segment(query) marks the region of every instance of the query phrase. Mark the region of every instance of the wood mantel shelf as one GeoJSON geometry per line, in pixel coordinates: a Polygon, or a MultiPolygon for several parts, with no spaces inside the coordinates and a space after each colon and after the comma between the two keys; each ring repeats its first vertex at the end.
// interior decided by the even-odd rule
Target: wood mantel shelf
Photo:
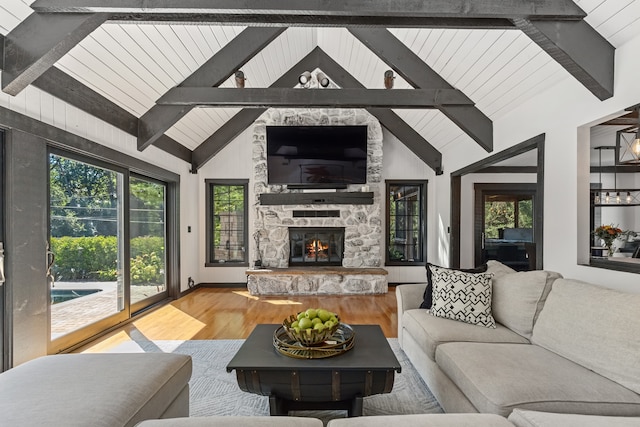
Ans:
{"type": "Polygon", "coordinates": [[[357,204],[372,205],[374,202],[374,192],[315,192],[313,193],[263,193],[259,195],[261,205],[312,205],[336,204],[359,205],[357,204]]]}

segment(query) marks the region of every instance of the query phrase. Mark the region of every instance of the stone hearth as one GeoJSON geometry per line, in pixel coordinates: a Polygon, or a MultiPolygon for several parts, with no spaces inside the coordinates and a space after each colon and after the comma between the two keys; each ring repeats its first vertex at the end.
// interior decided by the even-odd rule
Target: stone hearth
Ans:
{"type": "Polygon", "coordinates": [[[355,268],[333,267],[293,267],[284,269],[259,269],[247,271],[247,285],[250,295],[292,295],[309,294],[313,295],[322,294],[328,295],[369,294],[385,294],[388,290],[387,271],[381,268],[355,268]]]}

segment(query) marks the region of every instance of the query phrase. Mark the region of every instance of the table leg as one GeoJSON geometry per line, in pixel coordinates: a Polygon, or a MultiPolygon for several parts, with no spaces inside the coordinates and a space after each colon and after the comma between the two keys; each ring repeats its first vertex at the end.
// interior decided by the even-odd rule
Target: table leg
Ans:
{"type": "Polygon", "coordinates": [[[270,415],[273,416],[284,415],[288,415],[288,413],[284,413],[283,409],[284,405],[283,399],[279,399],[276,395],[270,395],[269,397],[270,415]]]}
{"type": "Polygon", "coordinates": [[[351,402],[351,406],[348,410],[348,416],[351,417],[355,417],[362,416],[363,414],[363,397],[360,395],[358,395],[353,398],[351,402]]]}

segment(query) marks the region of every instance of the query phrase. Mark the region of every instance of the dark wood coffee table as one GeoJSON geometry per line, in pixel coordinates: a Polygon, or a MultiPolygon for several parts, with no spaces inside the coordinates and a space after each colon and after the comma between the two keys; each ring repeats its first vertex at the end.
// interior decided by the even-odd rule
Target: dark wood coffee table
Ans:
{"type": "Polygon", "coordinates": [[[401,372],[401,367],[379,325],[351,325],[355,333],[355,347],[342,354],[328,358],[318,359],[300,359],[289,357],[278,352],[273,346],[273,333],[281,325],[273,324],[261,324],[256,327],[227,366],[227,373],[235,370],[239,387],[244,391],[270,397],[270,415],[286,415],[291,410],[332,409],[347,410],[350,417],[362,415],[363,397],[390,392],[393,386],[395,372],[401,372]]]}

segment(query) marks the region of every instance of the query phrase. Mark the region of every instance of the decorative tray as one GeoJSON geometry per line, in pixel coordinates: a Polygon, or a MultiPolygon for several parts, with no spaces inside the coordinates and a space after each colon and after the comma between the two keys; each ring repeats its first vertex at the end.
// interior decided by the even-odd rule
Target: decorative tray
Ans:
{"type": "Polygon", "coordinates": [[[344,353],[352,348],[354,344],[355,332],[348,324],[340,323],[334,334],[328,339],[321,343],[311,346],[306,346],[294,340],[288,335],[283,326],[278,327],[274,332],[273,339],[274,346],[277,351],[287,356],[302,359],[315,359],[331,357],[344,353]]]}

